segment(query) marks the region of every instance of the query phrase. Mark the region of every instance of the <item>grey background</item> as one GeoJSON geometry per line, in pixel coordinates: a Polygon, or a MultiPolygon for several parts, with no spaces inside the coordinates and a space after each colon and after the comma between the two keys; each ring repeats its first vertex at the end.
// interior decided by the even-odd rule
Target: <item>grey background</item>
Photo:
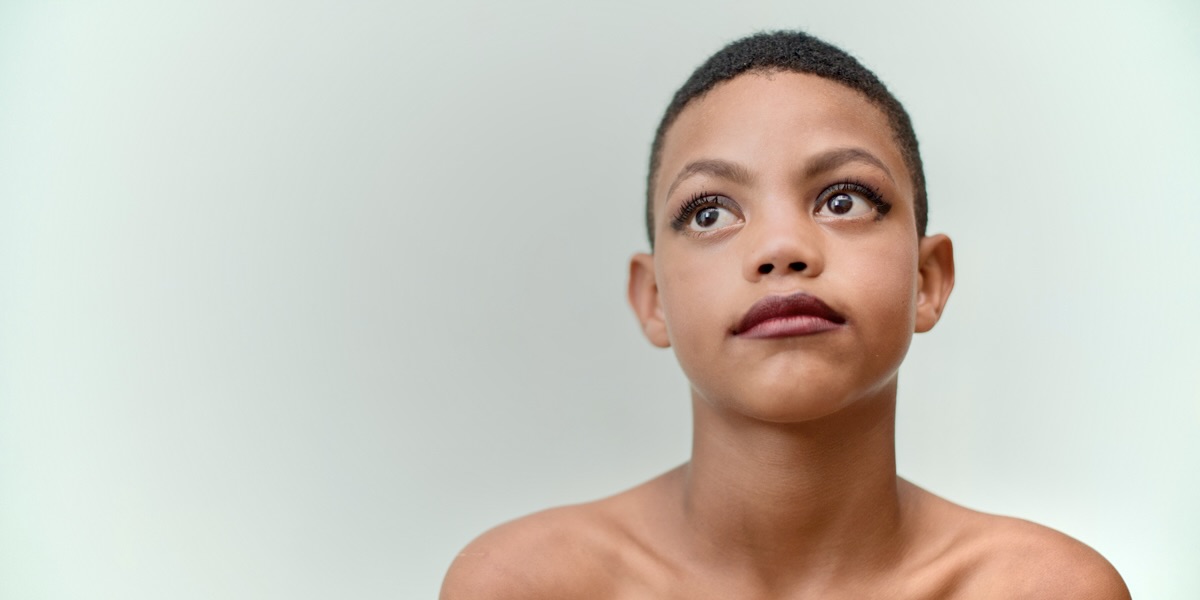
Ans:
{"type": "Polygon", "coordinates": [[[641,224],[644,165],[653,129],[672,92],[699,61],[728,41],[762,28],[801,27],[847,48],[881,76],[909,109],[922,144],[931,198],[931,231],[948,232],[956,243],[960,279],[941,325],[915,341],[901,376],[898,448],[901,474],[958,503],[1050,524],[1106,554],[1140,598],[1200,598],[1200,377],[1197,370],[1200,243],[1200,7],[1189,1],[1123,3],[663,2],[250,2],[6,2],[0,5],[0,598],[432,598],[456,550],[487,527],[537,509],[615,493],[686,460],[690,435],[686,386],[671,357],[643,341],[623,298],[627,257],[645,246],[641,224]]]}

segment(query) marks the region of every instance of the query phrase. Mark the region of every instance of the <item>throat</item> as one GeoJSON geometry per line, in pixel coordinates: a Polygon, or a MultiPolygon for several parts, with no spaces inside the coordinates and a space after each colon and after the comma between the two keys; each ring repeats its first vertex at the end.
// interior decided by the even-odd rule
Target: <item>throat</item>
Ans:
{"type": "Polygon", "coordinates": [[[677,471],[675,479],[687,531],[691,532],[693,547],[708,553],[707,558],[727,565],[740,563],[768,578],[774,570],[789,577],[805,573],[839,578],[865,568],[876,570],[895,560],[903,549],[901,484],[896,474],[894,442],[894,395],[860,403],[814,423],[790,424],[739,422],[717,414],[705,403],[694,400],[695,430],[692,460],[677,471]]]}

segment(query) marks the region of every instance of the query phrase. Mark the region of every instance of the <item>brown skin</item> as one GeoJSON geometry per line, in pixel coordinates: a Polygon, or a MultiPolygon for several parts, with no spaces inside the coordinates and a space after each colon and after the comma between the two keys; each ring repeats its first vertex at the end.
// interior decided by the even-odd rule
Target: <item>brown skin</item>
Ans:
{"type": "Polygon", "coordinates": [[[1033,523],[975,512],[932,495],[895,475],[894,428],[897,372],[913,335],[936,325],[954,283],[951,240],[941,235],[917,238],[912,185],[883,114],[857,92],[816,76],[782,72],[740,75],[689,104],[667,134],[655,194],[656,252],[631,259],[629,299],[650,342],[673,349],[691,383],[694,418],[693,454],[689,463],[624,493],[592,503],[549,510],[498,527],[472,542],[453,563],[442,588],[442,600],[566,598],[749,598],[1042,598],[1117,599],[1130,597],[1120,576],[1100,555],[1078,541],[1033,523]],[[799,291],[817,296],[845,317],[846,324],[829,332],[754,340],[735,332],[743,315],[761,298],[799,291]],[[823,203],[831,186],[848,181],[873,188],[892,208],[882,215],[862,192],[850,192],[857,209],[840,215],[823,203]],[[671,225],[679,208],[699,193],[727,198],[714,223],[697,222],[692,211],[678,228],[671,225]],[[814,166],[850,147],[861,151],[851,160],[814,166]],[[720,161],[740,169],[696,169],[700,161],[720,161]]]}

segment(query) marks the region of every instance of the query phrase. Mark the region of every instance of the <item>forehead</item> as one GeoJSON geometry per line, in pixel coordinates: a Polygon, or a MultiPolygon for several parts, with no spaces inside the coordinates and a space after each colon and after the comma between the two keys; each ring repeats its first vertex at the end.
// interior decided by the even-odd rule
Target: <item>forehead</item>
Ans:
{"type": "Polygon", "coordinates": [[[747,72],[717,86],[684,109],[665,135],[660,166],[654,185],[655,205],[663,202],[666,191],[681,168],[693,160],[715,158],[743,164],[757,172],[786,172],[815,154],[838,148],[861,148],[880,158],[897,179],[898,186],[911,197],[912,184],[886,115],[862,94],[841,84],[815,75],[791,72],[747,72]]]}

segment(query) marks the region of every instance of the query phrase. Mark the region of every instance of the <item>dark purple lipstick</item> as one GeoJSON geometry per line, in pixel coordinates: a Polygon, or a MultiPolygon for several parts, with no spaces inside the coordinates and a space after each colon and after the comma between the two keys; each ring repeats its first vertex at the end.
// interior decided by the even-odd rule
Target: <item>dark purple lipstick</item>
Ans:
{"type": "Polygon", "coordinates": [[[733,331],[734,335],[745,338],[770,338],[808,335],[836,329],[844,325],[846,321],[844,317],[815,296],[802,292],[784,296],[770,296],[762,299],[753,305],[733,331]]]}

